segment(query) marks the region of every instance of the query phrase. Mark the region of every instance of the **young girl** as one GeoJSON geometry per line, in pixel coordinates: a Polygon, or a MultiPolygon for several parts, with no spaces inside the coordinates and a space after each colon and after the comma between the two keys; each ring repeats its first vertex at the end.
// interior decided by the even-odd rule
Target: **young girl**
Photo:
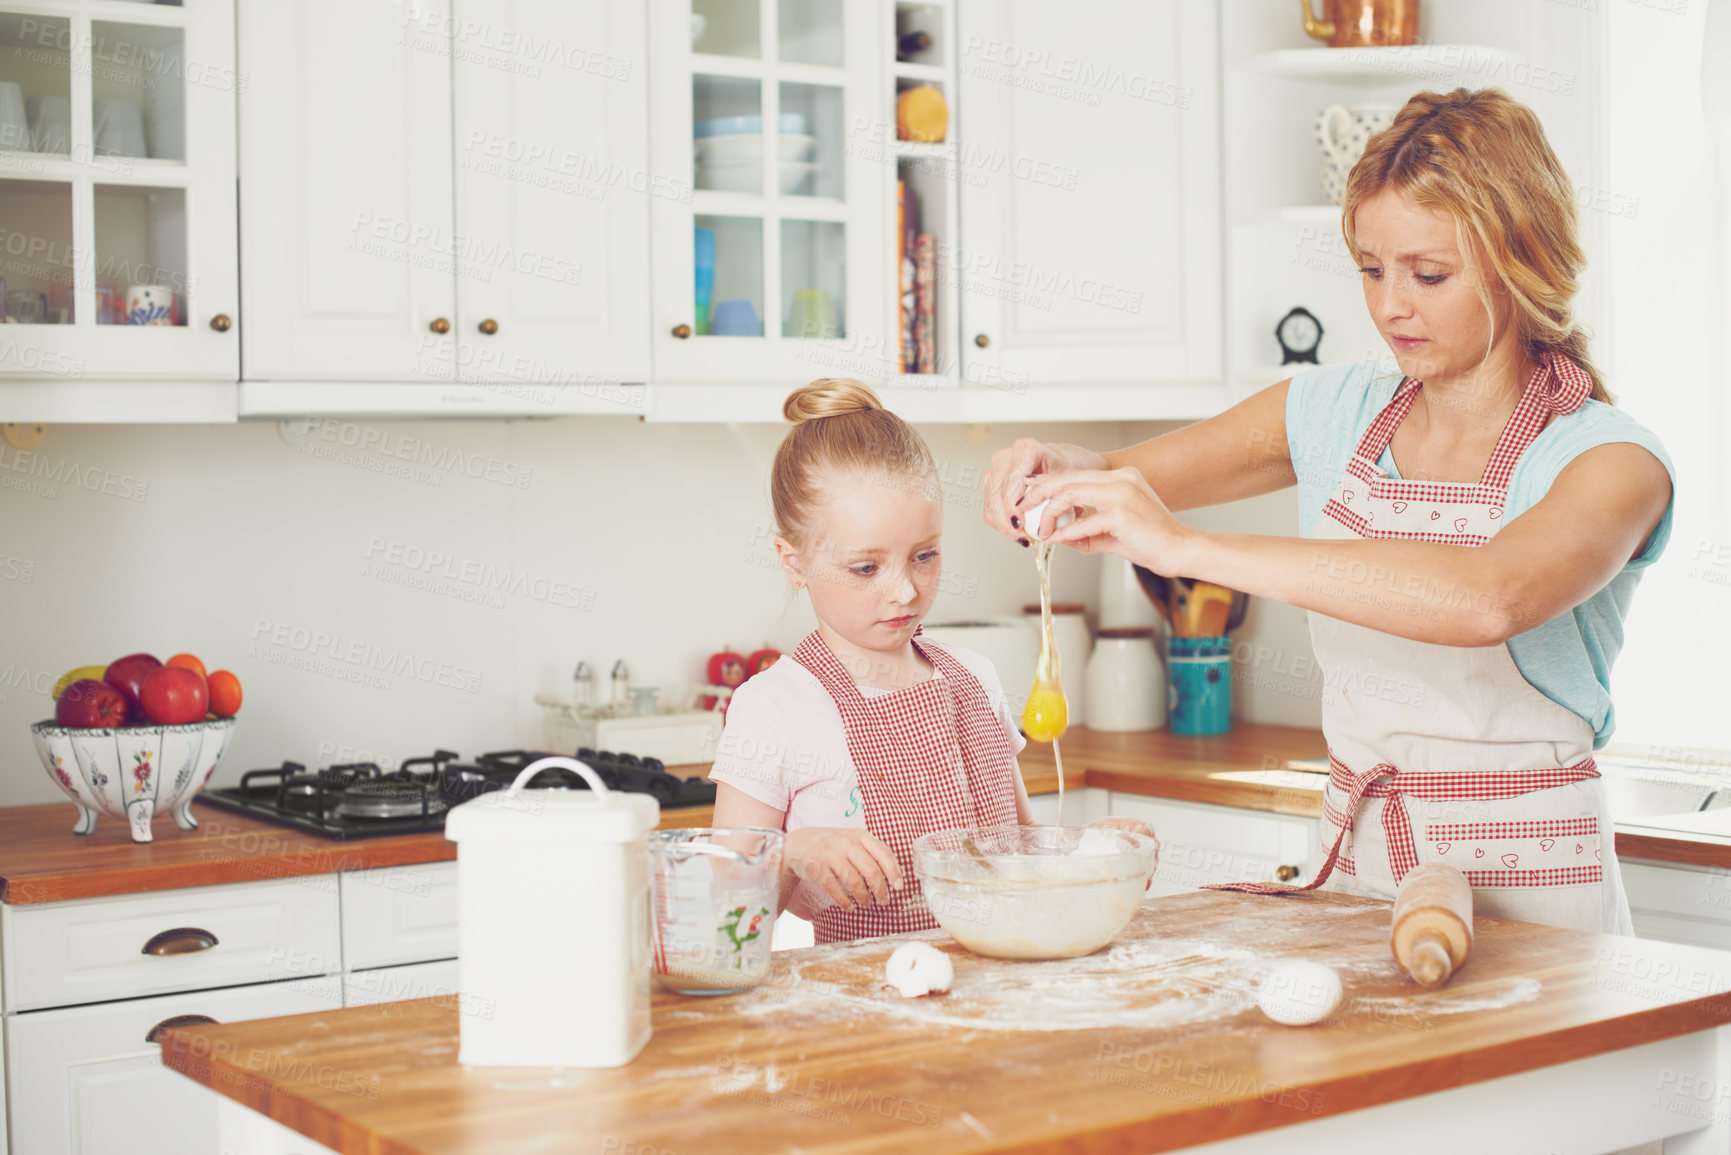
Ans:
{"type": "MultiPolygon", "coordinates": [[[[1032,822],[1015,756],[1023,746],[1002,687],[986,658],[916,637],[939,588],[942,503],[934,460],[924,441],[861,381],[825,378],[793,391],[783,409],[794,428],[777,452],[770,477],[779,556],[792,587],[809,592],[819,627],[790,655],[736,690],[710,779],[718,784],[715,825],[765,827],[786,830],[781,906],[811,921],[819,944],[935,928],[912,869],[910,842],[931,830],[1032,822]]],[[[1131,819],[1109,823],[1152,834],[1131,819]]]]}

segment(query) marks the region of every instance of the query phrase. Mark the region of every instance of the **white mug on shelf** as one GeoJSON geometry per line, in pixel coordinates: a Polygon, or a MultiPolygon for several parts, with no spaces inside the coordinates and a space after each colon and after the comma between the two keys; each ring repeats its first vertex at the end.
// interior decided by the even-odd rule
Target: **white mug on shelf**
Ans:
{"type": "Polygon", "coordinates": [[[33,148],[36,152],[67,155],[71,150],[71,112],[70,97],[63,95],[35,95],[27,98],[26,104],[33,148]]]}
{"type": "Polygon", "coordinates": [[[146,157],[148,153],[141,111],[137,102],[126,99],[99,99],[94,102],[94,153],[100,156],[146,157]]]}
{"type": "Polygon", "coordinates": [[[25,101],[20,85],[13,81],[0,81],[0,151],[31,151],[31,141],[25,101]]]}
{"type": "Polygon", "coordinates": [[[155,285],[133,285],[126,290],[125,319],[129,325],[164,326],[173,325],[173,291],[169,286],[155,285]]]}
{"type": "Polygon", "coordinates": [[[1331,104],[1318,112],[1315,122],[1315,135],[1323,156],[1321,173],[1324,192],[1328,203],[1337,205],[1343,202],[1345,183],[1351,170],[1364,153],[1370,137],[1390,126],[1401,106],[1393,103],[1376,102],[1347,105],[1331,104]]]}

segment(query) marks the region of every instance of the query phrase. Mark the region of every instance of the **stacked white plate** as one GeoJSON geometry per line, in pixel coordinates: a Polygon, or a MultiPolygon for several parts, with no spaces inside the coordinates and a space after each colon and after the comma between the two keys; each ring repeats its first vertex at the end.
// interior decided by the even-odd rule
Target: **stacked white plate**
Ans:
{"type": "MultiPolygon", "coordinates": [[[[704,136],[695,140],[696,186],[701,189],[750,193],[760,193],[764,138],[761,133],[704,136]]],[[[815,137],[807,134],[781,133],[776,136],[780,192],[790,194],[803,192],[819,165],[806,160],[815,146],[815,137]]]]}

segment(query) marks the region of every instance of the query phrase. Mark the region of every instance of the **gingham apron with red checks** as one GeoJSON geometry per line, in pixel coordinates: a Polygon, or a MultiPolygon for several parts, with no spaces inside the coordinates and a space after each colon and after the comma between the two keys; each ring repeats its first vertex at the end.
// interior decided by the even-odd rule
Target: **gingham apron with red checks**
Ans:
{"type": "Polygon", "coordinates": [[[891,894],[890,903],[847,912],[832,904],[813,919],[815,941],[826,943],[936,928],[912,866],[911,842],[922,834],[945,829],[1017,823],[1013,752],[1002,719],[978,681],[964,666],[932,641],[915,638],[914,645],[942,676],[884,696],[865,698],[820,635],[814,630],[791,656],[817,678],[839,707],[862,798],[867,831],[891,848],[901,866],[905,888],[891,894]]]}
{"type": "MultiPolygon", "coordinates": [[[[1314,879],[1303,886],[1237,882],[1220,888],[1272,894],[1291,893],[1322,887],[1390,899],[1402,877],[1420,863],[1445,862],[1462,869],[1473,887],[1477,913],[1610,933],[1633,934],[1614,854],[1603,789],[1592,755],[1593,726],[1542,694],[1522,676],[1506,646],[1459,647],[1417,642],[1311,612],[1311,634],[1323,678],[1322,711],[1331,769],[1324,799],[1323,843],[1328,852],[1314,879]]],[[[1554,415],[1575,412],[1590,393],[1590,377],[1565,355],[1551,355],[1534,371],[1477,484],[1422,482],[1390,477],[1376,464],[1423,386],[1408,378],[1365,432],[1318,520],[1312,538],[1413,540],[1477,548],[1490,539],[1502,523],[1510,478],[1522,453],[1554,415]]],[[[1359,566],[1320,566],[1312,579],[1373,599],[1380,590],[1408,594],[1427,578],[1359,566]]],[[[1432,589],[1433,600],[1463,599],[1487,613],[1519,612],[1481,591],[1432,589]]]]}

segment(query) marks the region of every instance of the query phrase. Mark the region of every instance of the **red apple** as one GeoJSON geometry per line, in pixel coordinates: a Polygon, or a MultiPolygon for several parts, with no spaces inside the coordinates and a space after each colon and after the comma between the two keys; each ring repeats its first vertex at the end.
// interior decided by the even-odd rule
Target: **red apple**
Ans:
{"type": "Polygon", "coordinates": [[[724,651],[711,655],[707,662],[706,671],[710,684],[736,688],[749,677],[745,658],[736,652],[724,651]]]}
{"type": "Polygon", "coordinates": [[[152,655],[145,653],[137,653],[120,658],[108,666],[103,679],[121,694],[126,704],[129,722],[143,722],[140,693],[143,682],[152,671],[161,668],[162,663],[152,655]]]}
{"type": "Polygon", "coordinates": [[[64,691],[56,703],[55,720],[60,726],[82,728],[115,727],[125,724],[126,702],[119,691],[102,680],[87,678],[76,681],[64,691]]]}
{"type": "Polygon", "coordinates": [[[177,666],[163,666],[152,671],[144,678],[140,694],[140,702],[145,716],[150,722],[162,725],[179,725],[203,720],[209,706],[207,681],[194,670],[177,666]]]}

